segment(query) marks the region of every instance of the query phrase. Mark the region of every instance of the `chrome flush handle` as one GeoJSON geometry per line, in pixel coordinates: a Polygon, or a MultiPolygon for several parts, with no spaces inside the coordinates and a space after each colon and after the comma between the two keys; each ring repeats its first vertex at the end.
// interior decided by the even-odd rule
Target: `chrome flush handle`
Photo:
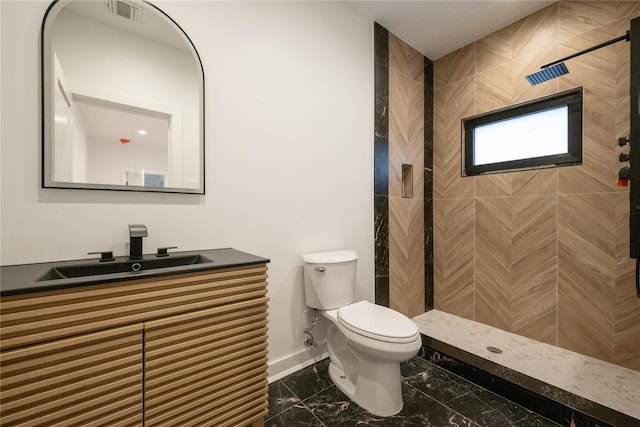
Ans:
{"type": "Polygon", "coordinates": [[[316,270],[323,273],[327,270],[326,269],[325,267],[315,267],[316,270]]]}

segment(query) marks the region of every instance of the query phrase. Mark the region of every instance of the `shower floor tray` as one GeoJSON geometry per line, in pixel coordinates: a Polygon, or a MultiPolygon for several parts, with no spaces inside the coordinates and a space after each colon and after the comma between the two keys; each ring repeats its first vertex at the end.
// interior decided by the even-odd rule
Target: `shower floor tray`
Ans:
{"type": "MultiPolygon", "coordinates": [[[[516,389],[507,392],[515,395],[525,389],[522,399],[531,400],[525,393],[530,392],[547,400],[539,402],[542,411],[553,411],[548,402],[557,402],[566,408],[576,409],[576,414],[562,414],[563,418],[573,418],[581,413],[613,425],[640,426],[640,372],[626,368],[508,332],[437,310],[432,310],[414,318],[421,333],[425,336],[424,345],[427,359],[444,366],[457,364],[445,356],[461,362],[456,368],[462,376],[488,374],[493,378],[485,380],[497,387],[505,387],[496,383],[515,384],[516,389]],[[475,366],[480,373],[471,373],[475,366]]],[[[576,421],[576,425],[584,424],[576,421]]]]}

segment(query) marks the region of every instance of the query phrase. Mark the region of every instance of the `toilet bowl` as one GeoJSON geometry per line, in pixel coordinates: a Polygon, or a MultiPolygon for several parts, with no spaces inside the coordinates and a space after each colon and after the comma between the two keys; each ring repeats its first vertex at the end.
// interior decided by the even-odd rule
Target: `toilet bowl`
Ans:
{"type": "Polygon", "coordinates": [[[403,406],[400,364],[416,355],[421,346],[421,338],[416,325],[411,319],[396,311],[364,300],[354,302],[356,254],[352,251],[337,251],[304,255],[305,295],[308,306],[318,309],[329,322],[327,333],[327,342],[330,361],[329,374],[335,385],[354,402],[371,413],[380,416],[390,416],[399,412],[403,406]]]}
{"type": "Polygon", "coordinates": [[[408,360],[417,354],[421,346],[421,339],[416,326],[410,319],[393,310],[364,301],[360,301],[341,308],[321,312],[330,322],[327,337],[328,350],[330,358],[329,375],[338,388],[360,406],[375,415],[386,416],[397,414],[403,408],[400,368],[400,362],[408,360]],[[377,322],[384,319],[392,322],[387,325],[377,322]],[[356,325],[345,320],[345,317],[353,321],[357,321],[356,325]]]}

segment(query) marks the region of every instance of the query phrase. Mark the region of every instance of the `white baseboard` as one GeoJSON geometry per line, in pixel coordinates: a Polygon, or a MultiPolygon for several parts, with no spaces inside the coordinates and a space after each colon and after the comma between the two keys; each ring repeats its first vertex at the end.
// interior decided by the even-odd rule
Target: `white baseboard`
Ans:
{"type": "Polygon", "coordinates": [[[306,349],[269,363],[268,370],[268,382],[271,383],[280,379],[290,374],[313,364],[327,357],[328,357],[326,342],[324,342],[315,347],[306,349]]]}

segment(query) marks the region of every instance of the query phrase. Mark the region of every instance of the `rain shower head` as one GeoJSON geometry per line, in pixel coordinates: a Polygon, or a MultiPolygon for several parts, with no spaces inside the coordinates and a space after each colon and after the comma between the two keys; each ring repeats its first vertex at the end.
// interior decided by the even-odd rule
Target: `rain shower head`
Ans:
{"type": "Polygon", "coordinates": [[[536,85],[561,76],[561,75],[570,73],[563,61],[559,63],[551,66],[548,66],[535,73],[525,76],[528,82],[532,85],[536,85]]]}
{"type": "Polygon", "coordinates": [[[541,70],[535,73],[525,76],[528,82],[532,85],[536,85],[541,83],[561,76],[569,73],[569,71],[563,61],[565,61],[615,43],[623,40],[628,41],[631,39],[630,30],[624,35],[616,38],[592,47],[555,61],[545,65],[541,66],[541,70]]]}

